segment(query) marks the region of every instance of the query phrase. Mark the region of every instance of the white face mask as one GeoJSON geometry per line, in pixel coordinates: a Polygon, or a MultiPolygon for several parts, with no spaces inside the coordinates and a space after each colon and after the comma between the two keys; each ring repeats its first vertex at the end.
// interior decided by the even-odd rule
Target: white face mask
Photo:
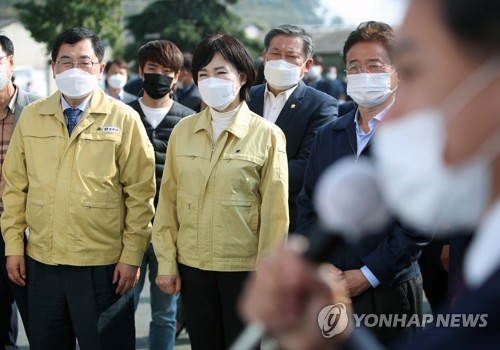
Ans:
{"type": "Polygon", "coordinates": [[[347,75],[347,94],[360,106],[368,108],[378,106],[387,100],[395,90],[391,90],[391,78],[392,72],[390,73],[369,73],[351,74],[347,75]]]}
{"type": "Polygon", "coordinates": [[[98,84],[98,80],[97,75],[91,74],[84,71],[78,68],[73,68],[65,71],[56,75],[55,80],[56,85],[60,92],[65,96],[75,99],[81,98],[89,94],[96,89],[98,84]]]}
{"type": "Polygon", "coordinates": [[[107,78],[107,82],[110,87],[114,89],[122,89],[126,84],[127,79],[125,75],[121,74],[114,74],[108,77],[107,78]]]}
{"type": "Polygon", "coordinates": [[[229,80],[212,77],[201,80],[198,81],[198,86],[201,96],[203,100],[208,106],[218,110],[224,110],[232,103],[239,92],[239,88],[237,89],[234,83],[229,80]]]}
{"type": "Polygon", "coordinates": [[[336,80],[337,78],[337,74],[329,72],[326,74],[326,78],[330,80],[336,80]]]}
{"type": "Polygon", "coordinates": [[[478,94],[500,75],[497,62],[490,61],[464,81],[445,101],[440,108],[433,108],[418,110],[380,127],[375,138],[373,146],[384,195],[391,209],[400,219],[416,228],[425,228],[429,234],[447,234],[463,229],[471,229],[477,226],[488,205],[492,180],[490,165],[500,149],[500,130],[496,132],[484,142],[479,152],[459,166],[451,167],[445,164],[443,160],[446,142],[446,128],[448,123],[478,94]]]}
{"type": "Polygon", "coordinates": [[[309,78],[315,80],[321,76],[321,67],[317,65],[314,65],[309,69],[308,74],[309,78]]]}
{"type": "Polygon", "coordinates": [[[7,65],[5,64],[0,64],[0,90],[3,90],[6,85],[8,84],[9,80],[7,74],[7,65]]]}
{"type": "Polygon", "coordinates": [[[286,90],[296,85],[300,82],[301,76],[301,67],[297,66],[286,61],[279,59],[281,60],[265,61],[264,72],[265,78],[268,84],[272,87],[278,90],[286,90]]]}

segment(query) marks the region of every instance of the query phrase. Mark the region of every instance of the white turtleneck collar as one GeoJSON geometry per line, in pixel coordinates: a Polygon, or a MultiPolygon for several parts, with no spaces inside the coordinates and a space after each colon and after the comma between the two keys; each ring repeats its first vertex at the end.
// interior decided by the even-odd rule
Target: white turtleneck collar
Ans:
{"type": "Polygon", "coordinates": [[[241,104],[232,110],[225,112],[220,112],[210,107],[210,111],[212,118],[212,127],[213,131],[212,138],[212,142],[215,143],[221,132],[227,129],[232,122],[241,104]]]}

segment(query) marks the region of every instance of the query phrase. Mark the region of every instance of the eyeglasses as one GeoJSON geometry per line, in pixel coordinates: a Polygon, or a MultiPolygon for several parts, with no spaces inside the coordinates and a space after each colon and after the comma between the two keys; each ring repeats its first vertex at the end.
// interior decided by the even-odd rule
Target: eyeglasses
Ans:
{"type": "Polygon", "coordinates": [[[77,67],[78,68],[85,71],[91,71],[94,65],[96,65],[100,63],[98,62],[93,62],[90,60],[81,60],[77,62],[74,62],[70,60],[60,60],[62,61],[58,61],[54,62],[58,65],[58,67],[63,69],[65,70],[77,67]]]}
{"type": "MultiPolygon", "coordinates": [[[[368,64],[370,65],[364,67],[366,72],[371,73],[384,73],[386,69],[386,68],[391,66],[390,64],[386,64],[374,63],[372,64],[368,64]]],[[[347,74],[360,74],[362,71],[362,66],[358,65],[353,65],[348,67],[343,71],[347,74]]]]}

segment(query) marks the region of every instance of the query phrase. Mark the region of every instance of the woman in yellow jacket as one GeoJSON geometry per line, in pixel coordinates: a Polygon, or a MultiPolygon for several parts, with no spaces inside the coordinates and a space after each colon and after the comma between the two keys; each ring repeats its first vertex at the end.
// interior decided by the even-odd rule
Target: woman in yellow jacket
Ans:
{"type": "Polygon", "coordinates": [[[214,34],[204,39],[195,50],[192,65],[193,75],[207,108],[198,114],[183,119],[175,127],[170,137],[153,231],[153,246],[159,262],[157,285],[166,293],[181,293],[185,308],[187,327],[193,349],[227,349],[244,327],[236,312],[236,302],[248,272],[254,270],[257,262],[286,239],[288,227],[288,170],[284,135],[279,128],[250,111],[245,101],[255,76],[252,60],[241,42],[230,35],[214,34]]]}

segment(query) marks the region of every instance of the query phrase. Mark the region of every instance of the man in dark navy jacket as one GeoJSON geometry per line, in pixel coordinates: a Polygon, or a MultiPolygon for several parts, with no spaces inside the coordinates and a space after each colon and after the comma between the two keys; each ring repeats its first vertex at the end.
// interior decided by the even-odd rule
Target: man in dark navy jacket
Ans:
{"type": "MultiPolygon", "coordinates": [[[[391,63],[395,36],[391,27],[384,23],[376,22],[365,22],[352,32],[345,43],[344,54],[348,77],[348,89],[357,105],[355,109],[319,129],[314,143],[306,170],[304,185],[297,199],[298,213],[297,232],[307,234],[318,219],[313,206],[313,193],[319,177],[330,165],[345,157],[351,157],[354,162],[359,156],[370,156],[370,141],[378,125],[395,100],[395,91],[398,81],[397,73],[391,63]],[[368,86],[371,90],[369,94],[365,93],[368,86]]],[[[338,268],[342,270],[352,299],[355,312],[359,314],[422,314],[422,281],[417,260],[424,245],[428,243],[428,238],[401,225],[398,221],[394,221],[385,228],[376,234],[364,238],[358,243],[342,247],[332,255],[330,261],[338,268]]],[[[399,327],[375,329],[376,334],[382,342],[388,344],[399,337],[401,333],[412,333],[414,329],[399,327]]]]}
{"type": "Polygon", "coordinates": [[[318,128],[337,117],[337,102],[334,98],[303,83],[302,79],[313,63],[313,40],[302,28],[290,25],[282,25],[271,30],[265,35],[265,49],[263,53],[264,65],[264,73],[267,83],[256,86],[251,89],[249,107],[254,112],[280,127],[285,134],[287,145],[287,153],[289,169],[289,212],[290,222],[289,231],[294,232],[296,224],[297,210],[295,203],[296,198],[302,187],[305,170],[311,147],[318,128]]]}

